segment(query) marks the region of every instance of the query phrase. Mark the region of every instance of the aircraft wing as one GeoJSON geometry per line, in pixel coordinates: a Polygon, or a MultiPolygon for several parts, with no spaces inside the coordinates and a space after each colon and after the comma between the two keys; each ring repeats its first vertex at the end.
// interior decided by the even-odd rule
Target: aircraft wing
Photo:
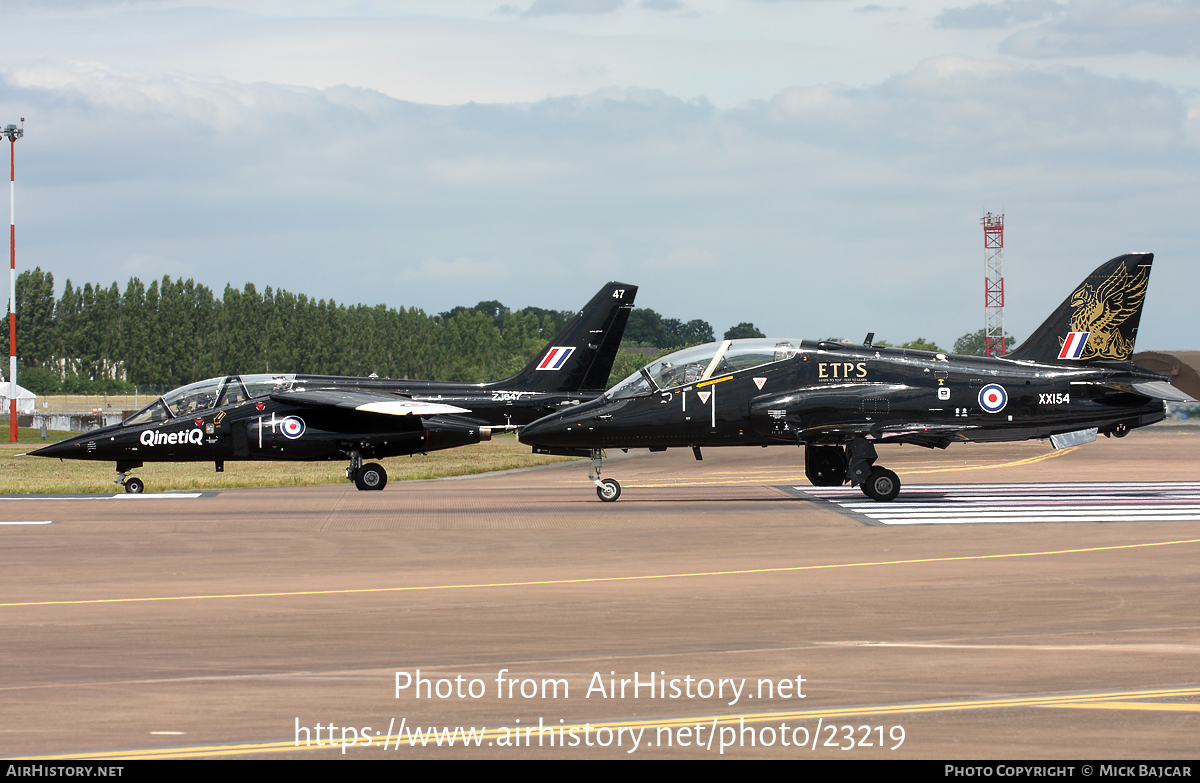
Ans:
{"type": "Polygon", "coordinates": [[[333,408],[398,416],[416,416],[420,417],[453,414],[470,413],[469,409],[441,403],[421,401],[395,395],[374,394],[358,391],[327,390],[277,392],[270,395],[271,399],[288,404],[317,408],[333,408]]]}
{"type": "Polygon", "coordinates": [[[815,440],[833,435],[840,436],[866,436],[877,441],[909,442],[920,445],[943,448],[957,437],[967,437],[964,432],[977,428],[972,425],[952,423],[907,421],[872,425],[868,422],[854,422],[832,423],[811,427],[799,432],[797,437],[802,440],[815,440]]]}

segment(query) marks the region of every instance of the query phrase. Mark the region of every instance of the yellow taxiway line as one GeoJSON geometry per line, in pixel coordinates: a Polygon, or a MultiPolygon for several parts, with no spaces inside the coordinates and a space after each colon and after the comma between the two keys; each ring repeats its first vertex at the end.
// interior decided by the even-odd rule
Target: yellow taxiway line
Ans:
{"type": "MultiPolygon", "coordinates": [[[[632,483],[623,484],[627,488],[650,488],[721,485],[757,485],[767,481],[779,480],[785,483],[793,483],[797,481],[795,472],[781,472],[773,474],[739,474],[733,471],[710,474],[710,476],[729,475],[740,475],[740,479],[728,480],[697,480],[681,481],[675,480],[636,484],[632,483]]],[[[935,467],[927,469],[900,468],[905,475],[914,475],[983,470],[994,470],[1029,465],[1068,454],[1080,448],[1076,446],[1053,451],[1014,461],[953,467],[935,467]]]]}
{"type": "Polygon", "coordinates": [[[1192,544],[1200,543],[1200,539],[1179,540],[1028,552],[855,562],[681,573],[577,578],[569,579],[435,585],[248,593],[89,599],[0,603],[0,608],[32,606],[50,606],[254,598],[416,592],[425,591],[586,584],[728,576],[906,565],[1054,556],[1192,544]]]}
{"type": "MultiPolygon", "coordinates": [[[[655,730],[699,726],[712,730],[723,726],[791,721],[823,721],[827,719],[856,718],[927,714],[958,711],[1023,708],[1066,708],[1200,711],[1200,704],[1158,703],[1135,700],[1200,697],[1200,687],[1185,687],[1070,694],[1058,694],[841,707],[822,707],[806,709],[636,720],[578,722],[553,726],[556,731],[585,730],[635,728],[655,730]]],[[[35,760],[58,761],[83,759],[96,760],[171,759],[246,755],[314,750],[341,750],[341,741],[300,744],[294,739],[279,741],[77,753],[9,759],[13,761],[35,760]]],[[[369,747],[441,747],[432,737],[424,742],[389,730],[389,734],[370,737],[370,745],[350,744],[347,751],[369,747]]],[[[475,733],[478,747],[532,727],[526,724],[498,728],[479,727],[475,733]]],[[[454,739],[458,745],[467,745],[459,732],[454,739]]],[[[437,728],[469,730],[473,727],[447,727],[437,728]]],[[[817,740],[816,731],[805,734],[817,740]]],[[[416,727],[424,734],[427,726],[416,727]]]]}

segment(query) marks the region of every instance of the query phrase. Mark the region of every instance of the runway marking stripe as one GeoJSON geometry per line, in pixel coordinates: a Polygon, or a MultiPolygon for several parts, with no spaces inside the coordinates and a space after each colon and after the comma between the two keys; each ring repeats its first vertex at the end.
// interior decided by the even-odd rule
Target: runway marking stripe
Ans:
{"type": "Polygon", "coordinates": [[[441,585],[297,591],[261,593],[95,599],[0,603],[0,608],[12,607],[130,603],[193,600],[280,597],[401,592],[579,584],[777,573],[948,562],[959,562],[1091,553],[1200,543],[1200,539],[1177,540],[1033,552],[958,556],[882,561],[872,561],[704,572],[585,578],[495,583],[473,583],[441,585]]]}
{"type": "Polygon", "coordinates": [[[1118,482],[1114,483],[994,485],[921,485],[903,488],[900,499],[886,504],[865,499],[857,487],[813,488],[794,486],[786,489],[815,499],[866,524],[885,525],[1069,522],[1200,521],[1200,482],[1118,482]]]}
{"type": "Polygon", "coordinates": [[[1131,522],[1159,522],[1200,521],[1200,514],[1192,517],[1164,516],[1154,516],[1123,518],[1117,519],[1110,516],[1068,517],[1051,518],[1037,517],[1011,517],[1000,519],[981,519],[974,517],[956,517],[933,520],[927,518],[919,519],[878,520],[882,525],[892,527],[926,525],[978,524],[983,525],[1055,523],[1108,523],[1131,522]]]}
{"type": "MultiPolygon", "coordinates": [[[[1192,711],[1200,711],[1200,704],[1153,704],[1123,701],[1137,699],[1191,697],[1200,696],[1200,686],[1163,689],[1077,694],[1049,695],[867,706],[829,707],[732,715],[715,715],[643,720],[595,721],[558,725],[563,730],[582,729],[587,725],[597,728],[644,727],[653,731],[662,728],[678,728],[697,724],[727,726],[741,723],[762,723],[778,721],[933,713],[951,711],[1039,707],[1147,710],[1153,709],[1192,711]]],[[[9,759],[15,761],[38,760],[53,761],[83,759],[110,760],[133,759],[160,759],[259,754],[311,750],[341,750],[338,743],[299,745],[293,739],[269,742],[64,754],[9,759]]],[[[372,748],[384,743],[391,747],[408,745],[407,738],[398,733],[372,738],[372,748]]],[[[490,729],[479,734],[484,742],[505,735],[500,729],[490,729]]]]}

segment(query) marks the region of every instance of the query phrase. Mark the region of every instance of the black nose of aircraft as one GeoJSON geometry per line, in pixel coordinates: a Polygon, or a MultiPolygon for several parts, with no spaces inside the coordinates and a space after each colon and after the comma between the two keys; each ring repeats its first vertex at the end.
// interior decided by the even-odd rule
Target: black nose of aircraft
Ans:
{"type": "Polygon", "coordinates": [[[31,456],[63,458],[68,458],[77,457],[80,451],[84,449],[85,440],[80,436],[76,436],[60,442],[48,445],[28,453],[31,456]]]}
{"type": "Polygon", "coordinates": [[[556,446],[563,445],[563,433],[565,426],[562,419],[568,414],[558,413],[544,417],[522,428],[518,435],[520,441],[526,445],[535,446],[556,446]]]}

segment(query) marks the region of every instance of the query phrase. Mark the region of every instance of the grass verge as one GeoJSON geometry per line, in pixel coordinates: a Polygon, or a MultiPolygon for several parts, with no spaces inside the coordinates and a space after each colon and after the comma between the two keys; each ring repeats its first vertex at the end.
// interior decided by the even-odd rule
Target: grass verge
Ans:
{"type": "MultiPolygon", "coordinates": [[[[346,483],[345,468],[348,461],[326,462],[248,462],[226,461],[224,473],[215,473],[213,462],[191,463],[149,463],[131,473],[145,481],[147,492],[223,489],[241,487],[296,486],[346,483]]],[[[447,477],[550,464],[572,459],[533,454],[511,434],[497,436],[488,442],[409,457],[395,457],[379,461],[388,473],[389,482],[447,477]]],[[[118,491],[113,462],[80,460],[59,460],[20,456],[24,449],[0,448],[0,494],[99,493],[118,491]]],[[[38,436],[31,443],[45,443],[38,436]]]]}

